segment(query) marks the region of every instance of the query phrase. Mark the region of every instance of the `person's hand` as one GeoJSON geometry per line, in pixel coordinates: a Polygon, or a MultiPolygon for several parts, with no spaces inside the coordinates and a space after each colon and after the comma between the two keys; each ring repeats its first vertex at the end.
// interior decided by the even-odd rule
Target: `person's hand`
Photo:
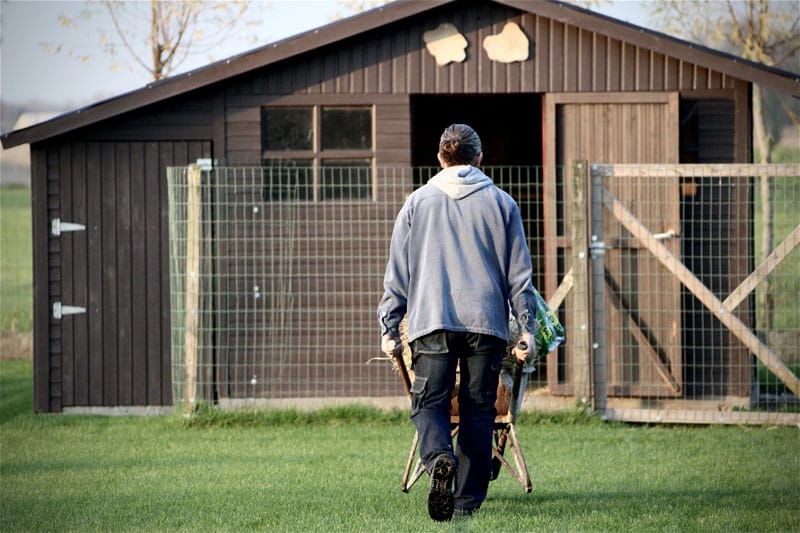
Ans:
{"type": "Polygon", "coordinates": [[[520,336],[516,344],[512,350],[513,353],[519,361],[523,362],[527,359],[533,348],[533,338],[532,334],[528,332],[523,332],[520,336]]]}
{"type": "Polygon", "coordinates": [[[381,342],[381,350],[388,356],[393,358],[401,355],[403,351],[402,343],[400,338],[393,336],[389,334],[383,334],[381,342]]]}

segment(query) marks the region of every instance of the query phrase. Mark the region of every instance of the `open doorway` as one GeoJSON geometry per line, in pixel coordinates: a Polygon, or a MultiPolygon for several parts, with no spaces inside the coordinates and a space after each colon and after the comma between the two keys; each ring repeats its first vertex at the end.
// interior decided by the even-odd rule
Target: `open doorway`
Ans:
{"type": "Polygon", "coordinates": [[[464,123],[473,127],[481,138],[484,154],[484,166],[508,165],[529,166],[542,166],[541,117],[541,97],[537,94],[520,94],[478,95],[411,95],[411,153],[412,167],[439,166],[436,156],[440,134],[449,124],[464,123]]]}
{"type": "MultiPolygon", "coordinates": [[[[445,128],[454,123],[464,123],[473,127],[481,138],[484,155],[482,167],[498,186],[512,195],[519,205],[534,268],[534,284],[541,289],[544,281],[544,249],[543,190],[542,95],[526,93],[521,94],[459,95],[412,95],[410,99],[411,131],[411,157],[415,187],[423,184],[439,170],[437,155],[439,139],[445,128]]],[[[543,360],[530,382],[533,387],[546,384],[546,364],[543,360]]]]}

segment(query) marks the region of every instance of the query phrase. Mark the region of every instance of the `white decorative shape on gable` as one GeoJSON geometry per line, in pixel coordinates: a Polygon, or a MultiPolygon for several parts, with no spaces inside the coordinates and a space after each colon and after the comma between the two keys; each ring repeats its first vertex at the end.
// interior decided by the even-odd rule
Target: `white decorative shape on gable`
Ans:
{"type": "Polygon", "coordinates": [[[499,34],[486,37],[483,42],[483,47],[491,60],[503,63],[511,63],[517,61],[524,61],[528,59],[529,51],[529,43],[528,39],[516,23],[510,22],[504,25],[503,30],[499,34]]]}
{"type": "Polygon", "coordinates": [[[466,57],[466,48],[468,45],[466,38],[459,32],[455,26],[449,23],[443,23],[435,29],[423,33],[423,39],[426,45],[426,49],[436,60],[437,66],[443,66],[451,62],[463,62],[466,57]]]}

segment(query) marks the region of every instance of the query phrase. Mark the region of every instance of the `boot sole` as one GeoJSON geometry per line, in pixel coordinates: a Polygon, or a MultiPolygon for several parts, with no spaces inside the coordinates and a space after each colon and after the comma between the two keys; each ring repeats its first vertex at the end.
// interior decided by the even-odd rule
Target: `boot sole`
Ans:
{"type": "Polygon", "coordinates": [[[454,510],[454,498],[451,488],[452,480],[455,474],[456,466],[454,460],[446,455],[437,459],[431,474],[431,487],[428,498],[428,506],[429,516],[436,521],[448,521],[452,518],[454,510]]]}

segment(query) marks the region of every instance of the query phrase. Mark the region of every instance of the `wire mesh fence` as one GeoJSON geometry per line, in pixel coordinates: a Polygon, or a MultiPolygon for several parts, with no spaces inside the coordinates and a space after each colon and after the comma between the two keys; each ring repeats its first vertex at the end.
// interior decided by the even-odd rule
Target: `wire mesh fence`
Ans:
{"type": "MultiPolygon", "coordinates": [[[[654,407],[687,411],[796,410],[796,398],[764,353],[768,353],[797,376],[800,284],[800,252],[797,248],[800,172],[763,176],[741,170],[721,176],[715,173],[685,175],[677,170],[616,166],[617,172],[604,174],[603,229],[585,237],[593,258],[602,242],[604,263],[599,279],[577,269],[575,224],[588,223],[598,206],[573,214],[570,169],[558,169],[550,178],[538,167],[489,167],[482,169],[517,200],[523,214],[538,287],[558,287],[547,294],[567,328],[568,343],[546,359],[529,381],[527,405],[536,408],[557,397],[597,402],[598,391],[609,410],[649,410],[651,420],[654,407]],[[697,278],[762,345],[755,346],[691,290],[697,278]],[[589,326],[603,323],[603,360],[597,359],[598,343],[589,326]],[[693,276],[678,275],[664,262],[668,254],[693,276]],[[544,196],[559,204],[555,210],[545,210],[544,196]],[[545,192],[547,179],[555,179],[552,197],[545,192]],[[558,259],[549,263],[545,257],[555,249],[558,259]],[[764,261],[776,263],[764,274],[764,261]]],[[[375,317],[394,218],[408,194],[434,174],[436,168],[288,168],[169,168],[170,264],[172,303],[173,396],[178,402],[201,401],[240,406],[276,400],[403,397],[402,384],[387,362],[378,360],[378,331],[375,317]]],[[[694,421],[715,421],[699,415],[694,421]]]]}
{"type": "Polygon", "coordinates": [[[605,296],[605,364],[607,404],[616,406],[618,417],[627,418],[626,409],[647,407],[651,413],[639,416],[664,418],[663,407],[670,407],[682,421],[709,422],[737,418],[728,411],[767,410],[799,410],[796,397],[800,364],[800,215],[800,167],[796,165],[750,166],[741,165],[719,166],[685,165],[669,167],[614,165],[594,169],[602,181],[601,192],[593,194],[593,209],[602,209],[603,273],[605,296]]]}

